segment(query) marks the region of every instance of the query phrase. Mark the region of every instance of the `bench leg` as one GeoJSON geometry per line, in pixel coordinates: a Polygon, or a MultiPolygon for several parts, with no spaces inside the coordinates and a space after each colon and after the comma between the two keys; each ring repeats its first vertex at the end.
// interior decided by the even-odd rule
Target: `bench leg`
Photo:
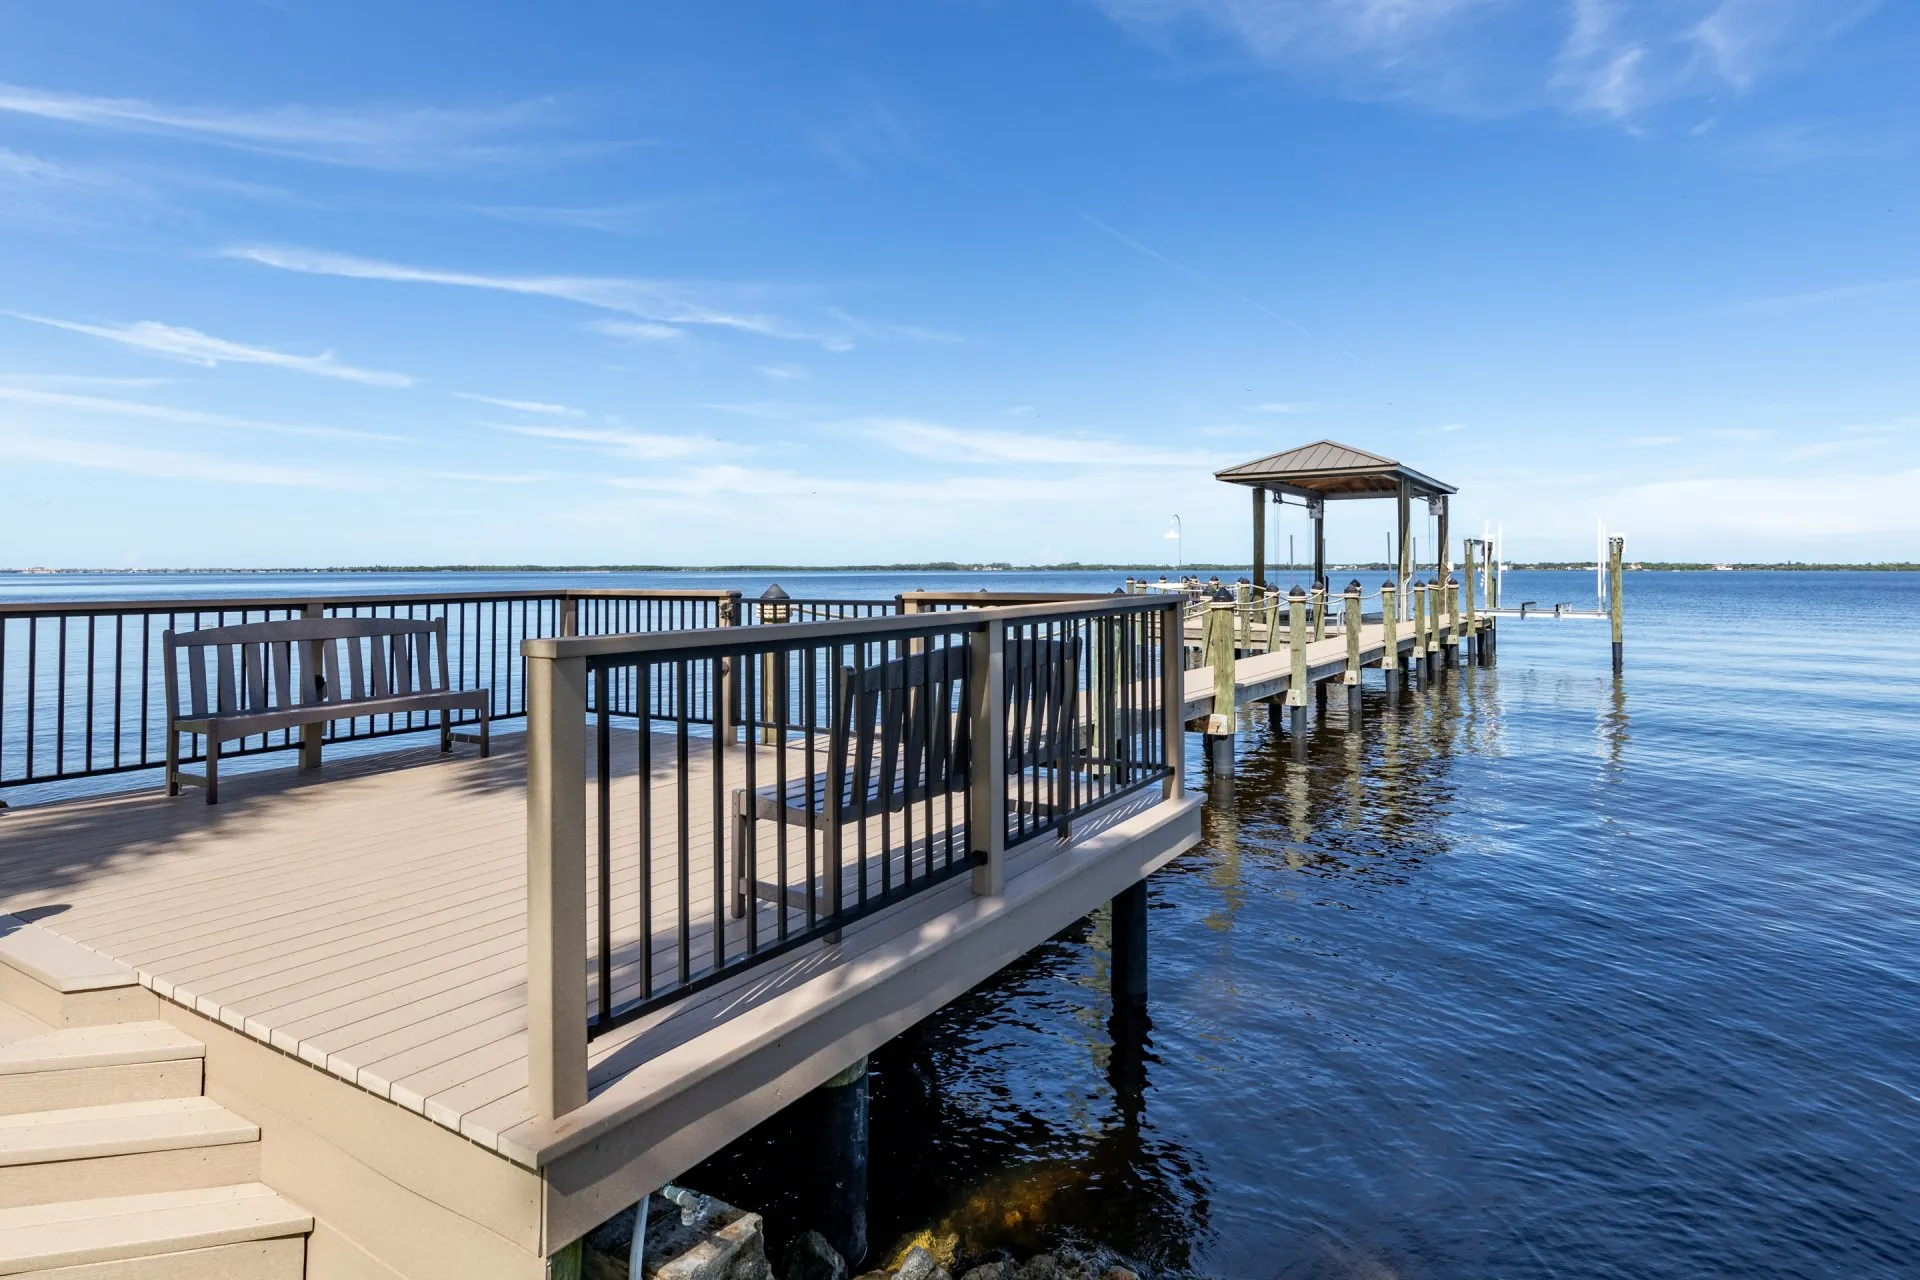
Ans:
{"type": "Polygon", "coordinates": [[[206,804],[212,805],[217,803],[218,793],[218,770],[220,751],[219,739],[209,734],[205,761],[206,777],[206,804]]]}
{"type": "Polygon", "coordinates": [[[480,717],[480,757],[487,758],[490,754],[490,705],[481,708],[480,717]]]}
{"type": "Polygon", "coordinates": [[[735,792],[733,876],[734,880],[733,915],[735,919],[745,918],[747,910],[748,886],[747,882],[746,851],[747,827],[749,820],[744,808],[742,792],[735,792]]]}
{"type": "Polygon", "coordinates": [[[440,750],[442,754],[450,753],[453,747],[452,730],[452,709],[443,709],[441,713],[440,730],[440,750]]]}

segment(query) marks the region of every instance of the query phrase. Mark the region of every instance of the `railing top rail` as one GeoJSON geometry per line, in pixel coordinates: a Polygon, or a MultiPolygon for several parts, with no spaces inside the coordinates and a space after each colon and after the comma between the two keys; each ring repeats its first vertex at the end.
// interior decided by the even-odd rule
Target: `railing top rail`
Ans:
{"type": "Polygon", "coordinates": [[[599,598],[721,601],[740,598],[737,589],[690,589],[684,590],[558,587],[546,589],[452,592],[429,591],[340,594],[325,592],[290,596],[160,597],[118,599],[17,601],[0,603],[0,617],[39,616],[84,616],[88,614],[230,612],[298,608],[313,604],[325,606],[376,606],[388,604],[428,604],[599,598]]]}
{"type": "Polygon", "coordinates": [[[1116,599],[1111,593],[1027,592],[997,592],[983,591],[913,591],[899,593],[902,601],[922,603],[957,603],[987,606],[996,605],[1116,599]]]}
{"type": "Polygon", "coordinates": [[[664,655],[686,656],[712,651],[733,651],[746,647],[783,647],[885,636],[912,636],[980,629],[995,622],[1170,610],[1177,602],[1164,598],[1105,595],[1086,599],[976,609],[959,612],[912,614],[815,622],[800,622],[743,631],[710,628],[581,637],[530,638],[522,641],[519,652],[525,657],[554,659],[573,658],[599,659],[664,655]]]}

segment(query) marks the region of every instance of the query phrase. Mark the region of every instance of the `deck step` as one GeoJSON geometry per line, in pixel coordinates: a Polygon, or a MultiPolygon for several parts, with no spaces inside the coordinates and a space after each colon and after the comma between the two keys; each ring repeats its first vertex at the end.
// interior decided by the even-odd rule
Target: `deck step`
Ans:
{"type": "Polygon", "coordinates": [[[157,1006],[153,995],[138,985],[137,976],[130,968],[55,932],[13,915],[0,914],[0,998],[51,1027],[106,1024],[153,1016],[157,1006]]]}
{"type": "Polygon", "coordinates": [[[132,1194],[157,1188],[196,1189],[256,1180],[259,1175],[258,1127],[207,1098],[197,1096],[38,1112],[0,1117],[0,1207],[9,1208],[60,1201],[132,1194]]]}
{"type": "Polygon", "coordinates": [[[168,1023],[152,1021],[50,1030],[0,1044],[0,1116],[129,1102],[189,1097],[201,1093],[204,1045],[168,1023]]]}
{"type": "Polygon", "coordinates": [[[304,1267],[304,1238],[312,1228],[312,1217],[258,1182],[234,1185],[71,1201],[0,1210],[0,1276],[28,1275],[60,1268],[89,1268],[74,1274],[97,1280],[300,1280],[304,1267]]]}

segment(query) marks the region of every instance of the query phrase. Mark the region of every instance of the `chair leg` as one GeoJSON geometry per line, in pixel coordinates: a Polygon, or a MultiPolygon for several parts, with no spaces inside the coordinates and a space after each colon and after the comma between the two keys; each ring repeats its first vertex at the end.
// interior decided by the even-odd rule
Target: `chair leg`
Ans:
{"type": "Polygon", "coordinates": [[[490,754],[490,707],[482,707],[480,715],[480,758],[487,758],[490,754]]]}
{"type": "Polygon", "coordinates": [[[179,759],[178,732],[169,724],[166,735],[166,751],[165,794],[170,797],[178,797],[182,790],[179,778],[179,759]]]}
{"type": "Polygon", "coordinates": [[[453,747],[452,730],[452,711],[448,708],[443,708],[440,714],[441,718],[440,725],[440,750],[442,754],[450,753],[453,747]]]}
{"type": "Polygon", "coordinates": [[[206,804],[211,805],[217,804],[218,794],[218,770],[220,751],[219,741],[216,737],[209,735],[207,743],[207,750],[205,763],[206,773],[206,804]]]}

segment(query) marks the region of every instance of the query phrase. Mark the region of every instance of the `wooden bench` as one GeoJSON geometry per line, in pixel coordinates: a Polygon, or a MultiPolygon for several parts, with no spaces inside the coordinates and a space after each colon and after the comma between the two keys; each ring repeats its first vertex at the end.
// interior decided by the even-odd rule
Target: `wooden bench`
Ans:
{"type": "Polygon", "coordinates": [[[452,750],[454,712],[477,712],[480,754],[490,754],[490,690],[451,688],[445,619],[317,618],[216,627],[163,635],[167,714],[166,794],[179,795],[183,784],[205,786],[207,803],[216,803],[220,743],[295,727],[303,727],[302,768],[318,768],[322,728],[331,721],[374,715],[438,711],[442,751],[452,750]],[[184,732],[207,738],[204,777],[180,768],[179,737],[184,732]]]}
{"type": "MultiPolygon", "coordinates": [[[[970,720],[957,706],[968,670],[968,645],[957,644],[859,669],[843,666],[838,679],[823,774],[787,780],[786,786],[734,790],[733,915],[746,915],[750,878],[753,898],[806,910],[806,889],[773,885],[747,872],[750,826],[757,820],[814,828],[823,835],[823,861],[829,870],[840,865],[842,826],[907,809],[910,805],[968,789],[971,763],[970,720]]],[[[1044,820],[1063,809],[1066,775],[1076,760],[1079,636],[1029,642],[1008,648],[1006,681],[1009,781],[1024,775],[1031,789],[1024,801],[1010,785],[1008,802],[1044,820]]],[[[833,912],[831,870],[815,886],[816,899],[833,912]]]]}

